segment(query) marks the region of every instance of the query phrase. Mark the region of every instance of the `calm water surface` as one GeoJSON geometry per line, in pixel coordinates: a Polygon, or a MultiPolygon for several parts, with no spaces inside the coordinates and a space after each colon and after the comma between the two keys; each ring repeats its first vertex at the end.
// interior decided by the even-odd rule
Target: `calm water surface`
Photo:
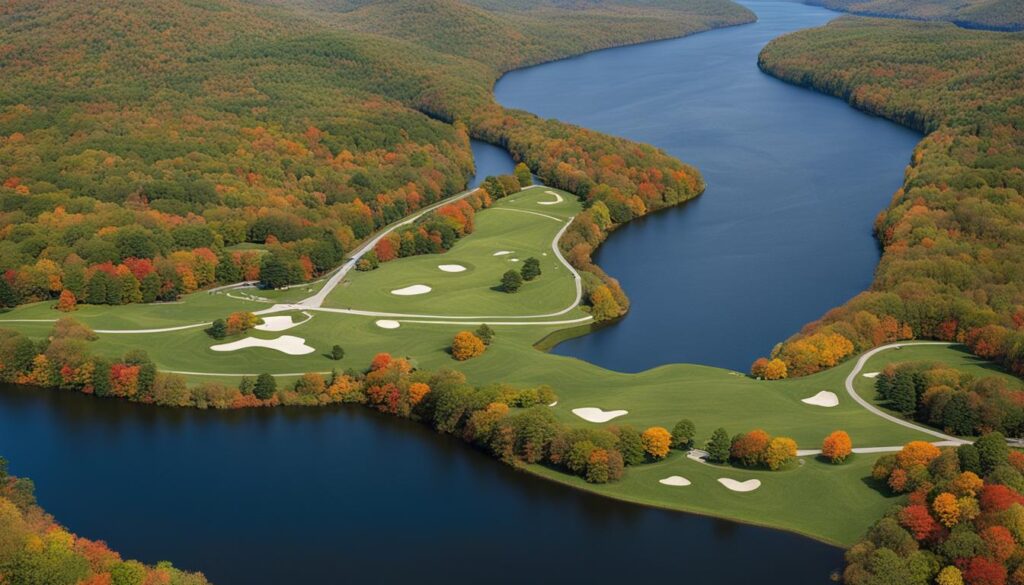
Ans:
{"type": "MultiPolygon", "coordinates": [[[[411,423],[344,407],[223,413],[167,410],[93,399],[85,396],[8,387],[0,390],[0,453],[11,459],[13,472],[36,479],[40,503],[76,533],[106,540],[124,555],[152,562],[167,558],[182,567],[201,570],[219,584],[279,583],[628,582],[642,572],[645,582],[823,584],[841,563],[841,551],[792,534],[619,503],[573,491],[511,470],[455,441],[411,423]]],[[[780,84],[755,71],[756,50],[773,35],[824,23],[833,13],[797,4],[756,3],[761,23],[679,40],[598,53],[509,75],[497,87],[503,102],[656,144],[701,167],[712,186],[697,202],[621,230],[604,248],[598,261],[623,280],[636,305],[624,323],[561,348],[619,369],[637,370],[662,362],[684,360],[744,367],[753,355],[865,285],[876,257],[869,231],[870,221],[897,185],[915,135],[853,112],[838,101],[780,84]],[[640,345],[637,326],[672,340],[666,351],[640,345]],[[736,322],[755,329],[746,336],[735,335],[736,322]],[[614,92],[598,81],[617,80],[614,92]]],[[[476,145],[478,177],[511,170],[508,157],[476,145]]]]}
{"type": "Polygon", "coordinates": [[[807,323],[868,287],[880,253],[872,232],[873,219],[902,183],[903,170],[920,135],[889,122],[857,112],[841,101],[783,83],[757,70],[757,54],[768,41],[788,32],[821,25],[837,15],[833,11],[786,2],[742,2],[760,16],[757,24],[703,33],[687,38],[599,52],[509,73],[495,86],[500,103],[657,146],[700,169],[709,185],[704,195],[685,205],[627,225],[607,240],[594,259],[610,274],[619,278],[632,302],[631,312],[621,323],[559,345],[554,352],[574,356],[615,370],[635,372],[666,363],[693,362],[747,371],[751,362],[807,323]]]}

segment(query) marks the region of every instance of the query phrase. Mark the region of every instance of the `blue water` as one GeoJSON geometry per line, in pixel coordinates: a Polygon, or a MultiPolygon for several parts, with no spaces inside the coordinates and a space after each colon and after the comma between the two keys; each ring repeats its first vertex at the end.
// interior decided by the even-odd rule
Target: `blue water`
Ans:
{"type": "Polygon", "coordinates": [[[890,122],[855,111],[844,102],[780,82],[757,69],[757,53],[770,40],[791,31],[822,25],[837,15],[832,11],[788,2],[754,1],[742,3],[758,13],[758,23],[672,40],[604,51],[508,73],[496,86],[497,99],[505,105],[657,146],[700,169],[708,185],[705,194],[686,205],[628,224],[608,239],[594,259],[622,283],[633,304],[624,321],[559,345],[554,353],[575,356],[611,369],[634,372],[667,363],[692,362],[746,371],[752,361],[807,323],[869,287],[880,252],[872,233],[873,218],[885,208],[902,181],[904,168],[920,135],[890,122]]]}
{"type": "Polygon", "coordinates": [[[502,148],[477,140],[470,140],[476,169],[468,185],[469,188],[474,188],[480,185],[486,177],[513,173],[515,163],[507,151],[502,148]]]}
{"type": "MultiPolygon", "coordinates": [[[[152,562],[167,558],[182,567],[204,571],[219,584],[336,583],[617,583],[637,580],[710,584],[823,584],[842,563],[841,551],[792,534],[691,515],[644,508],[577,492],[511,469],[449,437],[440,436],[416,424],[345,407],[279,409],[228,413],[162,409],[73,394],[6,387],[0,394],[0,453],[10,459],[13,473],[37,480],[39,501],[65,525],[84,536],[103,539],[126,556],[152,562]]],[[[798,327],[867,285],[877,254],[870,233],[871,220],[899,183],[901,168],[916,137],[885,122],[857,114],[839,101],[778,83],[755,70],[756,51],[769,37],[825,22],[833,13],[799,4],[751,3],[762,19],[756,24],[677,40],[602,52],[511,74],[498,85],[499,98],[507,104],[656,144],[701,167],[710,185],[706,194],[691,204],[624,227],[602,249],[597,260],[625,283],[635,307],[623,323],[558,348],[618,369],[637,370],[659,363],[684,360],[740,367],[798,327]]],[[[507,154],[474,143],[479,177],[512,169],[507,154]]]]}

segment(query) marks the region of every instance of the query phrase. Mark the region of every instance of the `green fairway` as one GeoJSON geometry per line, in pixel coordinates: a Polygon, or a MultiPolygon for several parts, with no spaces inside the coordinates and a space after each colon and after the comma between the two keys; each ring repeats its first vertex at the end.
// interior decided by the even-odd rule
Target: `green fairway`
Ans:
{"type": "Polygon", "coordinates": [[[568,309],[574,305],[575,287],[572,271],[556,256],[553,244],[558,234],[581,208],[576,198],[562,191],[534,188],[500,200],[492,207],[477,214],[474,233],[458,242],[446,254],[416,256],[395,260],[374,271],[350,273],[344,282],[328,296],[325,306],[385,312],[447,316],[506,316],[547,315],[568,309]],[[540,260],[542,275],[512,294],[500,290],[501,277],[508,270],[519,271],[530,256],[540,260]],[[429,293],[401,297],[390,292],[414,285],[424,285],[431,288],[429,293]],[[441,269],[442,264],[465,267],[462,272],[446,272],[441,269]],[[555,199],[549,192],[558,192],[563,201],[553,205],[541,205],[555,199]]]}
{"type": "MultiPolygon", "coordinates": [[[[375,271],[349,273],[321,308],[292,306],[322,288],[326,280],[277,291],[242,288],[194,293],[175,303],[116,306],[81,306],[72,316],[101,332],[93,351],[115,359],[132,349],[145,349],[161,370],[184,373],[190,382],[215,381],[234,385],[243,375],[276,374],[285,382],[301,373],[364,368],[379,351],[410,358],[419,368],[462,370],[473,384],[506,383],[521,386],[551,385],[559,397],[551,412],[566,424],[585,426],[629,425],[639,430],[652,426],[670,427],[685,417],[696,423],[698,447],[720,426],[732,435],[758,428],[795,439],[801,449],[818,449],[824,437],[837,428],[849,432],[855,447],[887,447],[932,437],[884,419],[853,402],[843,385],[856,360],[811,376],[775,382],[758,381],[738,372],[691,364],[671,364],[636,374],[616,373],[574,358],[540,352],[534,344],[589,315],[577,305],[574,273],[556,256],[552,245],[560,231],[580,208],[578,200],[561,191],[562,203],[540,205],[557,199],[542,187],[510,196],[476,216],[476,230],[443,255],[417,256],[384,263],[375,271]],[[242,338],[212,339],[200,325],[239,310],[263,311],[277,303],[273,317],[290,316],[295,326],[277,331],[251,331],[247,336],[267,340],[294,335],[316,351],[305,355],[291,355],[269,348],[247,348],[231,352],[215,352],[210,347],[242,338]],[[495,339],[484,355],[465,362],[453,361],[447,350],[458,331],[475,329],[482,320],[495,329],[495,339]],[[503,272],[532,256],[540,259],[543,274],[513,295],[495,289],[503,272]],[[628,412],[608,423],[589,423],[571,411],[586,407],[628,412]],[[823,390],[836,393],[840,403],[831,409],[801,402],[823,390]],[[418,283],[432,288],[424,295],[396,296],[390,291],[418,283]],[[335,361],[328,355],[335,344],[344,347],[345,358],[335,361]],[[444,272],[438,265],[464,265],[465,272],[444,272]],[[395,329],[380,326],[382,318],[398,322],[395,329]]],[[[638,503],[719,516],[796,531],[837,544],[850,544],[894,501],[875,489],[867,478],[876,454],[855,455],[846,465],[834,466],[811,456],[784,472],[754,471],[702,464],[674,452],[667,461],[630,468],[622,481],[601,486],[535,465],[528,470],[581,489],[638,503]],[[720,477],[761,480],[761,486],[748,494],[730,491],[716,481],[720,477]],[[687,487],[664,486],[657,480],[677,474],[693,482],[687,487]]],[[[942,362],[977,375],[1007,375],[957,347],[930,345],[883,351],[869,359],[862,373],[882,370],[888,363],[922,360],[942,362]]],[[[46,337],[59,314],[49,302],[23,306],[0,315],[0,325],[37,338],[46,337]]],[[[874,398],[874,380],[858,374],[854,388],[870,401],[874,398]]]]}

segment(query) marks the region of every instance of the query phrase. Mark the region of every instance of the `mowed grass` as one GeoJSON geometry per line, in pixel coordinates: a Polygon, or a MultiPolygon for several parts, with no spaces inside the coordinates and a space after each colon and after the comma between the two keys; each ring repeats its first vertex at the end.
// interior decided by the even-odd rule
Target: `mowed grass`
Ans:
{"type": "MultiPolygon", "coordinates": [[[[210,347],[238,339],[213,340],[200,328],[158,333],[102,334],[92,345],[96,352],[115,359],[131,349],[145,349],[162,370],[188,372],[190,382],[236,383],[242,375],[279,374],[364,368],[379,351],[410,358],[421,369],[460,369],[473,384],[507,383],[519,386],[550,385],[560,397],[551,412],[564,423],[584,427],[633,426],[640,431],[654,425],[670,428],[683,417],[695,421],[699,446],[720,426],[733,434],[758,428],[795,439],[801,449],[817,449],[825,435],[838,428],[849,432],[856,447],[897,446],[914,439],[932,440],[930,436],[891,423],[857,406],[844,390],[844,380],[854,366],[854,358],[831,370],[803,378],[774,382],[756,381],[739,372],[691,364],[673,364],[634,374],[613,372],[577,359],[540,352],[533,344],[565,326],[549,324],[501,325],[489,320],[497,335],[484,355],[466,362],[453,361],[447,350],[456,332],[475,329],[476,323],[418,323],[403,319],[398,329],[383,329],[375,323],[381,318],[311,310],[313,318],[285,331],[248,333],[267,340],[286,335],[300,336],[317,352],[295,357],[262,347],[223,353],[210,347]],[[582,406],[629,412],[608,423],[592,424],[571,413],[582,406]],[[840,398],[837,408],[824,408],[800,402],[822,390],[832,391],[840,398]],[[337,362],[328,356],[335,343],[345,348],[345,358],[337,362]]],[[[477,230],[445,254],[404,259],[382,265],[376,272],[351,274],[349,287],[335,289],[328,306],[443,315],[522,315],[557,311],[570,305],[575,297],[572,278],[551,253],[551,242],[564,223],[521,211],[534,211],[566,220],[579,210],[578,201],[564,193],[561,205],[541,206],[538,201],[554,200],[544,189],[530,189],[477,215],[477,230]],[[492,289],[513,258],[524,259],[532,255],[541,259],[544,275],[513,296],[492,289]],[[424,283],[435,290],[420,297],[395,297],[389,290],[424,283]],[[448,274],[437,269],[438,264],[463,264],[468,271],[448,274]],[[494,257],[498,250],[513,250],[513,255],[494,257]]],[[[621,482],[600,486],[536,465],[527,470],[580,489],[637,503],[711,515],[791,530],[836,544],[849,545],[897,499],[885,496],[868,478],[877,455],[856,455],[847,464],[835,466],[811,457],[783,472],[754,471],[700,464],[675,453],[665,461],[631,468],[621,482]],[[762,480],[762,487],[750,493],[735,493],[716,482],[719,477],[762,480]],[[657,480],[678,474],[694,482],[688,487],[663,486],[657,480]]],[[[270,304],[204,292],[186,296],[180,303],[118,306],[82,306],[72,316],[97,329],[156,329],[209,321],[237,310],[261,310],[270,304]]],[[[882,352],[869,361],[863,372],[880,371],[888,363],[922,360],[942,362],[976,375],[1007,375],[992,364],[977,359],[957,346],[907,346],[902,349],[882,352]]],[[[14,329],[36,338],[45,338],[60,315],[48,302],[18,308],[0,315],[0,327],[14,329]]],[[[251,294],[277,302],[294,302],[317,291],[322,282],[283,291],[233,290],[232,295],[251,294]]],[[[858,376],[854,385],[866,398],[874,397],[874,380],[858,376]]],[[[587,313],[575,308],[554,320],[580,318],[587,313]]],[[[307,318],[301,311],[281,311],[297,322],[307,318]]]]}
{"type": "Polygon", "coordinates": [[[476,215],[474,233],[458,242],[445,254],[407,257],[384,264],[376,270],[367,272],[354,271],[328,296],[324,306],[386,312],[448,316],[508,316],[541,315],[559,312],[571,306],[575,299],[575,284],[570,270],[557,259],[551,245],[558,233],[581,208],[575,197],[558,190],[564,202],[554,205],[540,205],[541,201],[555,200],[547,188],[533,188],[503,199],[476,215]],[[526,258],[535,257],[540,261],[542,276],[524,284],[518,292],[510,294],[500,289],[501,276],[508,270],[520,271],[526,258]],[[394,295],[391,291],[414,285],[427,285],[433,290],[425,294],[406,296],[394,295]],[[462,272],[444,272],[438,266],[446,264],[460,265],[467,269],[462,272]],[[493,254],[502,251],[512,252],[499,256],[493,254]]]}

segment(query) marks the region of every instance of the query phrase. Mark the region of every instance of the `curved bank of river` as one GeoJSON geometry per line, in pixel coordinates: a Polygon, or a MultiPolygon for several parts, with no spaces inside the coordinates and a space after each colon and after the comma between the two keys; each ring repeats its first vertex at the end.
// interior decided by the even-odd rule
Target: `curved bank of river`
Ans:
{"type": "MultiPolygon", "coordinates": [[[[446,582],[476,580],[492,583],[553,582],[611,583],[633,580],[727,584],[824,584],[841,562],[841,551],[793,534],[626,504],[576,491],[512,470],[456,441],[412,423],[346,407],[227,412],[160,409],[72,394],[7,387],[0,390],[0,453],[10,459],[12,472],[37,480],[39,501],[64,524],[84,536],[104,539],[124,555],[153,562],[167,557],[183,568],[205,571],[215,583],[446,582]]],[[[820,230],[841,242],[850,236],[833,214],[845,215],[855,242],[870,243],[869,222],[898,182],[901,163],[880,164],[887,155],[904,161],[914,136],[905,132],[906,151],[871,155],[877,131],[902,136],[892,126],[851,111],[842,102],[760,77],[754,60],[758,47],[773,34],[822,23],[834,13],[797,4],[751,3],[762,23],[660,43],[607,51],[510,75],[498,86],[502,99],[509,100],[517,78],[556,68],[562,78],[545,89],[556,95],[564,84],[579,88],[564,107],[595,116],[592,126],[641,139],[641,129],[654,142],[701,166],[712,187],[694,203],[627,227],[610,240],[599,261],[624,281],[636,304],[632,316],[594,339],[619,339],[620,369],[642,370],[651,360],[617,335],[649,310],[676,319],[693,312],[681,301],[699,293],[673,289],[650,297],[641,282],[705,285],[723,297],[718,280],[732,282],[736,316],[720,315],[722,329],[744,314],[741,300],[755,304],[772,290],[733,278],[730,273],[701,268],[701,262],[725,262],[733,254],[788,274],[794,257],[814,266],[840,263],[829,246],[804,256],[776,255],[809,243],[798,237],[816,231],[812,213],[829,211],[820,230]],[[676,68],[702,63],[741,75],[732,86],[674,76],[676,68]],[[862,142],[863,177],[838,172],[848,164],[841,144],[862,142]],[[604,67],[606,79],[619,79],[617,94],[602,94],[580,80],[604,67]],[[729,106],[721,91],[747,93],[748,113],[729,106]],[[753,161],[768,156],[772,167],[715,166],[724,159],[753,161]],[[751,192],[725,189],[724,179],[745,173],[751,192]],[[833,114],[847,125],[814,128],[800,121],[810,112],[821,125],[833,114]],[[802,125],[805,133],[777,135],[776,118],[802,125]],[[808,139],[821,157],[788,159],[808,139]],[[791,177],[792,194],[767,189],[779,177],[791,177]],[[630,74],[642,66],[636,59],[654,61],[645,83],[630,74]],[[698,138],[704,146],[675,149],[668,141],[698,138]],[[691,108],[704,103],[700,117],[683,115],[682,94],[691,108]],[[825,207],[807,206],[808,199],[830,201],[825,207]],[[816,177],[817,192],[799,188],[816,177]],[[624,261],[659,269],[632,270],[624,261]],[[831,176],[842,177],[833,188],[823,186],[831,176]],[[643,110],[664,114],[651,119],[643,110]]],[[[807,295],[800,305],[770,308],[754,322],[774,323],[759,339],[776,339],[821,312],[807,295]],[[775,323],[776,313],[784,314],[794,325],[775,323]]],[[[699,332],[675,320],[667,355],[655,353],[654,362],[682,359],[719,363],[685,350],[699,332]]],[[[507,171],[510,163],[490,151],[477,154],[480,175],[507,171]]],[[[849,267],[859,275],[844,286],[863,287],[869,254],[849,267]]],[[[738,349],[727,354],[728,364],[744,356],[738,349]]]]}
{"type": "Polygon", "coordinates": [[[754,0],[741,2],[758,14],[758,23],[699,34],[691,37],[598,52],[509,73],[496,84],[495,93],[502,104],[657,146],[700,169],[709,187],[697,200],[626,225],[606,241],[594,258],[601,267],[620,280],[632,301],[631,313],[620,323],[558,345],[553,352],[577,357],[611,369],[635,372],[666,363],[691,362],[747,371],[751,362],[800,328],[869,286],[880,252],[872,233],[873,220],[901,185],[904,168],[920,135],[890,122],[858,112],[841,101],[781,82],[757,70],[757,54],[768,41],[788,32],[822,25],[839,13],[798,3],[754,0]]]}

